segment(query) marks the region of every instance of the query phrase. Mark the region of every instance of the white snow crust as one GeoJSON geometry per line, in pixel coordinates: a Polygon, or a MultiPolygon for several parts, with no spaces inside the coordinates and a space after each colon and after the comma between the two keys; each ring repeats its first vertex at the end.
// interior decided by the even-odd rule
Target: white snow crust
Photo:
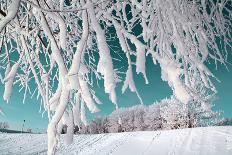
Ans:
{"type": "MultiPolygon", "coordinates": [[[[69,146],[65,145],[65,142],[63,138],[61,138],[60,146],[57,151],[57,155],[106,155],[110,154],[115,155],[166,155],[170,154],[177,155],[232,155],[232,127],[202,127],[204,128],[185,129],[177,130],[155,131],[144,131],[138,132],[118,133],[102,134],[90,135],[75,135],[73,143],[69,146]]],[[[1,155],[16,154],[39,154],[45,155],[47,152],[47,141],[46,134],[10,134],[0,133],[0,149],[1,155]]]]}

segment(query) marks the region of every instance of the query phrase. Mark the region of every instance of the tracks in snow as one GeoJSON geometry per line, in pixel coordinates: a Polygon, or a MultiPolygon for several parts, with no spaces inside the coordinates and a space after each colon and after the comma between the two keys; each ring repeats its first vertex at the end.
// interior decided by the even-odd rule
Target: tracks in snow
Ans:
{"type": "MultiPolygon", "coordinates": [[[[184,129],[179,130],[159,131],[134,132],[126,133],[116,133],[93,135],[75,135],[74,139],[74,143],[68,146],[64,145],[64,141],[62,139],[60,145],[57,151],[57,155],[128,155],[155,155],[153,154],[162,155],[217,155],[221,154],[226,155],[232,155],[232,127],[208,127],[206,128],[184,129]]],[[[26,155],[46,155],[47,147],[47,139],[46,135],[26,134],[0,134],[0,154],[3,155],[26,155]]]]}

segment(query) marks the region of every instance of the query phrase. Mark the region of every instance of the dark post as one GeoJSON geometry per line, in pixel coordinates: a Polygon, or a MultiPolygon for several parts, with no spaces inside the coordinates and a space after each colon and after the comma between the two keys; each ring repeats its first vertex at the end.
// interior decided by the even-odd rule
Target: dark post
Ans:
{"type": "Polygon", "coordinates": [[[25,125],[25,119],[23,122],[22,129],[21,133],[23,133],[24,123],[25,125]]]}

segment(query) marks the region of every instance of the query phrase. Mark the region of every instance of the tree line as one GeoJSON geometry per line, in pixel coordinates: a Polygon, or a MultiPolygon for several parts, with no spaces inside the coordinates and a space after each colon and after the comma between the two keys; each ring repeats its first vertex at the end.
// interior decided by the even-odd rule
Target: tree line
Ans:
{"type": "Polygon", "coordinates": [[[98,117],[89,122],[88,125],[80,125],[75,127],[74,131],[77,135],[78,133],[83,134],[89,134],[112,133],[122,132],[141,131],[147,131],[166,130],[173,129],[192,128],[196,127],[213,125],[218,123],[221,121],[220,112],[215,112],[211,110],[211,107],[208,107],[202,103],[194,104],[196,105],[191,104],[187,105],[180,102],[175,98],[171,96],[171,98],[162,100],[153,104],[147,106],[145,105],[137,105],[132,107],[126,108],[122,108],[118,109],[113,112],[108,116],[102,117],[98,117]]]}

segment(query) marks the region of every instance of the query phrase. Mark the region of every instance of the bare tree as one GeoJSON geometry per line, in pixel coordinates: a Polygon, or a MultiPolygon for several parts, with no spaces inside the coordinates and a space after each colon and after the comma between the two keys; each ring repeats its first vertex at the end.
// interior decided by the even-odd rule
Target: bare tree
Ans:
{"type": "Polygon", "coordinates": [[[0,129],[8,129],[10,127],[8,122],[0,122],[0,129]]]}
{"type": "MultiPolygon", "coordinates": [[[[146,74],[146,56],[151,56],[155,63],[160,64],[163,80],[168,82],[173,91],[173,95],[182,103],[187,104],[192,101],[201,100],[217,92],[210,78],[215,77],[205,64],[211,60],[217,63],[227,64],[227,56],[231,47],[231,1],[225,0],[144,0],[140,1],[136,0],[113,1],[109,0],[82,0],[78,1],[74,0],[61,1],[43,0],[1,0],[0,11],[1,16],[0,27],[1,36],[0,40],[1,48],[1,70],[5,71],[4,79],[5,89],[3,96],[4,100],[8,101],[12,93],[13,85],[18,84],[24,92],[24,100],[28,93],[37,96],[41,101],[41,106],[47,111],[49,120],[48,129],[48,154],[54,154],[62,127],[67,124],[67,134],[72,135],[74,126],[81,122],[87,124],[85,117],[85,106],[92,112],[100,111],[95,103],[100,103],[93,89],[93,75],[98,80],[103,78],[105,91],[117,108],[117,97],[115,88],[121,77],[121,71],[112,64],[119,59],[112,57],[110,41],[118,41],[127,60],[128,67],[122,89],[122,93],[128,88],[133,92],[135,92],[142,103],[133,78],[132,66],[135,65],[137,74],[141,73],[145,79],[145,83],[149,83],[146,74]],[[136,57],[135,62],[130,58],[136,57]],[[35,83],[37,87],[31,84],[35,83]]],[[[119,50],[113,50],[115,54],[121,56],[119,50]]]]}
{"type": "Polygon", "coordinates": [[[28,133],[32,133],[32,129],[28,128],[27,131],[28,133]]]}

